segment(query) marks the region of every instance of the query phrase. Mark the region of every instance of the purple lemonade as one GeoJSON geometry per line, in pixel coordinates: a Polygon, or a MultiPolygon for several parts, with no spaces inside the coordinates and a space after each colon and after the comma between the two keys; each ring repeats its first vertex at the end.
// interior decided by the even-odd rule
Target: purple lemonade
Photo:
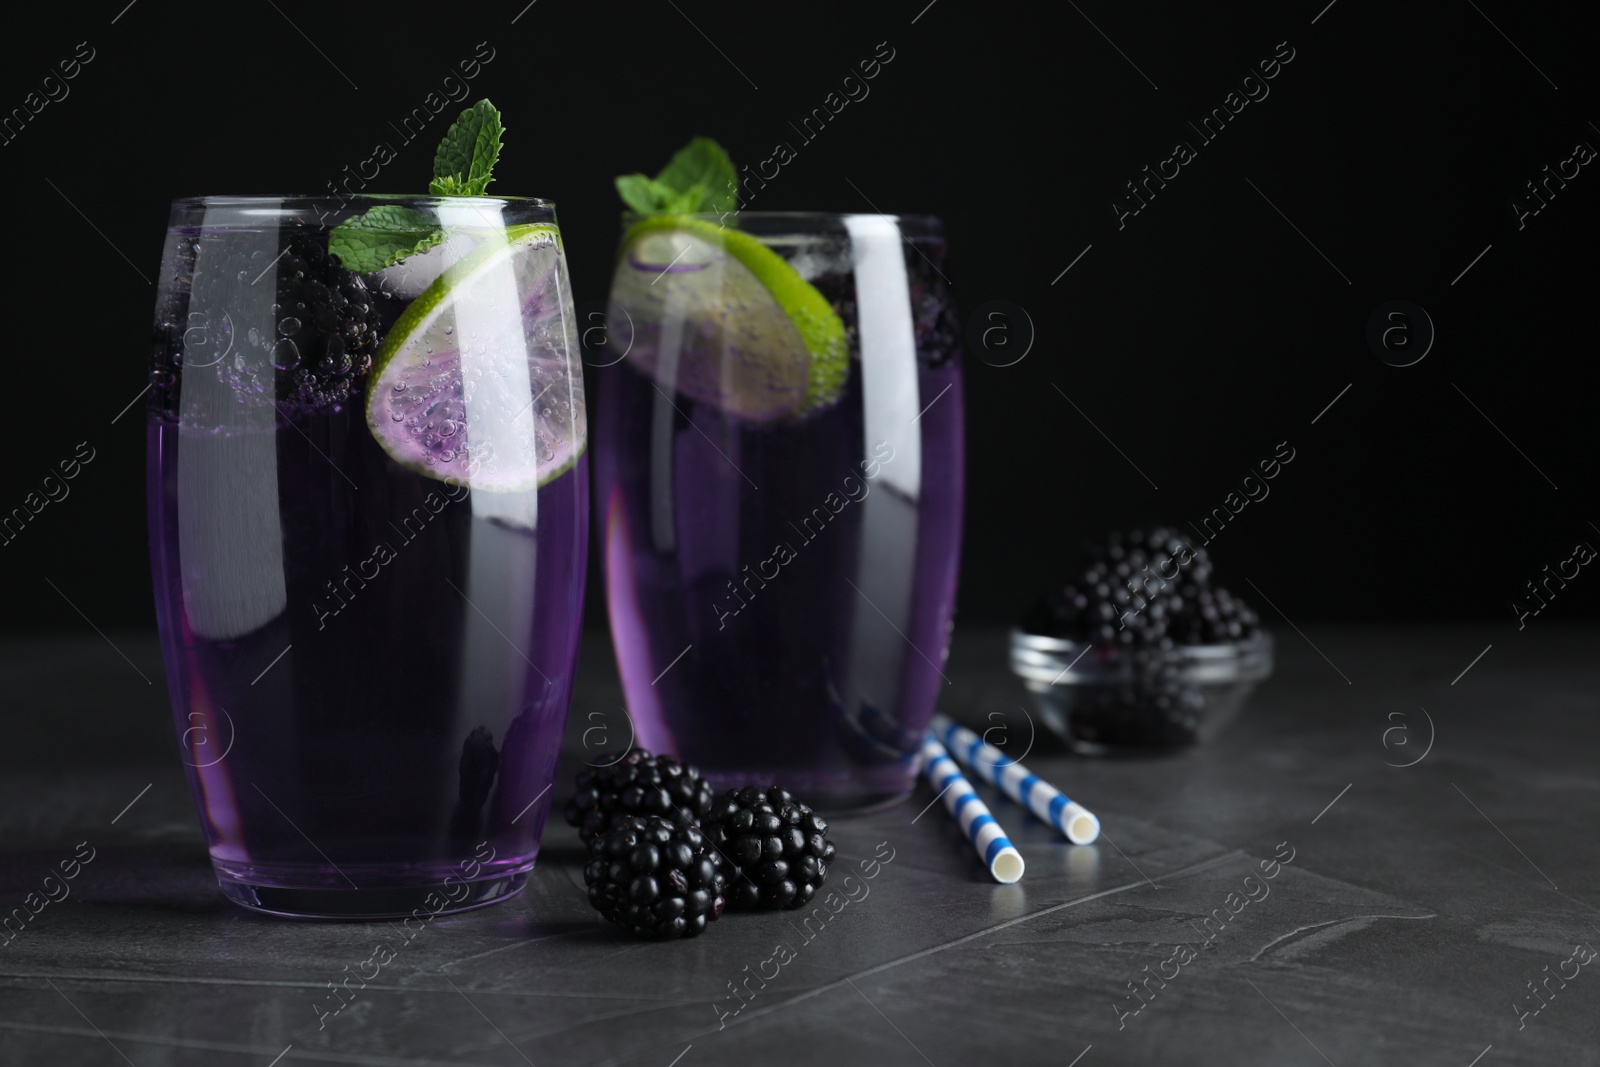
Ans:
{"type": "Polygon", "coordinates": [[[706,218],[626,240],[613,283],[609,341],[628,356],[602,373],[597,446],[597,517],[604,525],[608,600],[615,648],[639,745],[696,763],[718,786],[779,783],[832,810],[873,805],[905,794],[913,785],[915,757],[940,689],[956,586],[963,489],[963,403],[954,317],[943,276],[944,240],[932,219],[745,214],[731,235],[706,218]],[[823,326],[801,334],[796,322],[838,322],[837,366],[823,326]],[[796,281],[827,303],[792,314],[796,281]]]}
{"type": "Polygon", "coordinates": [[[536,201],[461,197],[397,201],[438,228],[438,242],[394,267],[355,272],[328,249],[332,224],[370,205],[271,198],[214,198],[176,203],[162,273],[149,418],[149,514],[157,609],[180,746],[224,894],[249,907],[286,914],[367,917],[453,910],[491,902],[519,890],[537,854],[571,691],[581,614],[588,508],[582,383],[573,345],[570,289],[550,206],[536,201]]]}

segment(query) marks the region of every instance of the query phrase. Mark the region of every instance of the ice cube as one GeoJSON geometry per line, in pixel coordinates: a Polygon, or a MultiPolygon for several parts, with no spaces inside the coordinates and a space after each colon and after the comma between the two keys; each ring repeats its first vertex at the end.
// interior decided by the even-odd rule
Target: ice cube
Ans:
{"type": "Polygon", "coordinates": [[[388,294],[404,300],[414,299],[436,280],[443,271],[466,256],[478,242],[467,234],[458,232],[447,236],[441,243],[422,253],[408,257],[395,264],[367,276],[368,282],[388,294]]]}

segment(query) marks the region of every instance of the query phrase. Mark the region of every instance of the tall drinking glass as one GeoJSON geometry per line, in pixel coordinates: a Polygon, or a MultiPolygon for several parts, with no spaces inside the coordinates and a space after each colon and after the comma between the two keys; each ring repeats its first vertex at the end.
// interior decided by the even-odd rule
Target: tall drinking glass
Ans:
{"type": "Polygon", "coordinates": [[[148,513],[156,605],[179,742],[215,870],[225,896],[248,907],[292,916],[427,916],[489,903],[518,891],[535,860],[571,692],[582,602],[587,523],[586,427],[569,282],[551,204],[527,199],[209,197],[174,202],[160,276],[148,417],[148,513]],[[407,223],[440,238],[433,247],[382,270],[353,274],[328,247],[331,227],[375,207],[408,209],[407,223]]]}
{"type": "Polygon", "coordinates": [[[938,220],[905,216],[744,213],[734,216],[629,217],[612,284],[607,343],[626,357],[601,370],[596,510],[604,529],[607,596],[615,651],[639,745],[693,762],[720,786],[781,783],[809,802],[834,810],[871,806],[903,796],[914,784],[915,757],[941,685],[956,586],[963,494],[963,404],[956,323],[943,270],[946,246],[938,220]]]}

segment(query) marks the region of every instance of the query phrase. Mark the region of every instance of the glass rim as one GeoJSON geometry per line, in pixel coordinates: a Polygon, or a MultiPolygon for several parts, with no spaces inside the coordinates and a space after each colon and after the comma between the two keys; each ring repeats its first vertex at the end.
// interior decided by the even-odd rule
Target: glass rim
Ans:
{"type": "Polygon", "coordinates": [[[215,206],[280,206],[292,204],[343,205],[361,202],[386,203],[397,202],[432,204],[513,204],[553,210],[556,206],[553,201],[541,198],[505,195],[460,196],[441,196],[430,194],[380,193],[363,192],[351,194],[227,194],[178,197],[171,201],[172,206],[192,208],[215,206]]]}
{"type": "Polygon", "coordinates": [[[841,221],[848,218],[892,219],[897,225],[908,224],[920,232],[943,234],[944,225],[940,217],[923,213],[895,213],[782,210],[738,210],[727,212],[704,211],[700,212],[665,212],[643,213],[625,209],[621,214],[623,221],[630,223],[658,215],[670,215],[700,220],[717,221],[746,218],[759,221],[785,221],[823,223],[841,221]]]}

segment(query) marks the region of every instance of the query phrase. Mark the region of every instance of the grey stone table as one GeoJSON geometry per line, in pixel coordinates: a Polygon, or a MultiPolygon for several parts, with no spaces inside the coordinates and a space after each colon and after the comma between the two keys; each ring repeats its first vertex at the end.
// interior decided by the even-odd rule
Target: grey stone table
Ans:
{"type": "MultiPolygon", "coordinates": [[[[801,930],[793,915],[727,916],[698,941],[637,943],[599,921],[583,897],[579,842],[564,824],[549,828],[539,866],[518,900],[428,925],[337,1015],[320,1022],[316,1005],[393,930],[366,925],[277,922],[232,908],[217,895],[182,775],[152,639],[135,636],[0,644],[5,734],[0,746],[0,909],[10,914],[63,861],[82,863],[66,899],[46,905],[0,945],[0,1064],[11,1065],[451,1065],[972,1064],[1431,1064],[1600,1064],[1600,966],[1586,964],[1600,938],[1599,632],[1502,628],[1317,628],[1279,631],[1279,670],[1217,744],[1171,758],[1117,761],[1076,760],[1041,735],[1027,762],[1099,812],[1106,832],[1096,846],[1070,847],[1003,799],[990,804],[1028,859],[1026,878],[1011,887],[989,881],[947,816],[925,787],[895,809],[833,823],[847,862],[891,856],[828,923],[801,930]]],[[[959,632],[944,707],[971,722],[998,711],[1023,732],[1022,691],[1004,672],[1002,634],[959,632]]],[[[604,641],[587,644],[567,759],[575,767],[589,711],[615,713],[621,697],[604,641]]]]}

